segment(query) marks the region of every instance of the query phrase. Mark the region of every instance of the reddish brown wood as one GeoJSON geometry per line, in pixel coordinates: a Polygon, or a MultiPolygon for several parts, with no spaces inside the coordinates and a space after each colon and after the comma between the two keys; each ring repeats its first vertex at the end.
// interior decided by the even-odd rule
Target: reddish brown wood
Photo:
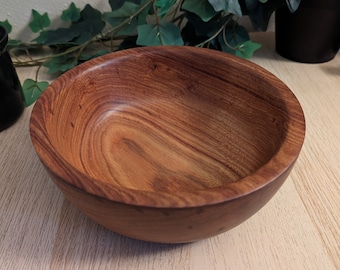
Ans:
{"type": "Polygon", "coordinates": [[[290,172],[303,144],[305,128],[303,112],[298,101],[285,84],[269,72],[250,62],[220,52],[190,47],[150,47],[132,49],[114,53],[86,62],[63,75],[53,82],[36,103],[32,113],[30,125],[32,141],[37,153],[53,180],[71,202],[98,223],[119,233],[142,240],[173,243],[194,241],[223,232],[239,224],[256,212],[275,194],[290,172]]]}

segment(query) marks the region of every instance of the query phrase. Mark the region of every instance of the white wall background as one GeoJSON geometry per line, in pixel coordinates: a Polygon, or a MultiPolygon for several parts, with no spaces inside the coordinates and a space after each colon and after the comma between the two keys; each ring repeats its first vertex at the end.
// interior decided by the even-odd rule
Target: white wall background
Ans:
{"type": "MultiPolygon", "coordinates": [[[[42,14],[46,12],[49,14],[51,20],[58,18],[61,14],[63,10],[67,9],[73,1],[81,10],[86,4],[90,4],[93,7],[99,10],[104,11],[109,11],[111,10],[107,0],[40,0],[0,0],[0,21],[5,21],[7,18],[13,27],[12,32],[10,35],[10,38],[15,39],[19,39],[23,41],[29,41],[33,39],[36,35],[32,34],[28,26],[28,25],[31,20],[31,10],[34,9],[42,14]]],[[[269,31],[273,30],[273,23],[271,23],[268,29],[269,31]]],[[[249,24],[245,23],[245,27],[247,24],[249,28],[249,24]]],[[[57,27],[57,24],[52,24],[57,27]]]]}
{"type": "Polygon", "coordinates": [[[49,14],[51,21],[55,18],[60,16],[63,10],[68,8],[73,1],[76,5],[76,6],[82,9],[86,4],[90,4],[93,7],[99,10],[104,11],[110,11],[110,7],[107,0],[39,0],[0,0],[0,21],[4,21],[7,19],[11,24],[13,28],[10,37],[14,39],[19,39],[25,41],[30,41],[34,35],[31,34],[30,30],[27,26],[31,20],[31,10],[33,9],[37,10],[41,14],[46,12],[49,14]]]}

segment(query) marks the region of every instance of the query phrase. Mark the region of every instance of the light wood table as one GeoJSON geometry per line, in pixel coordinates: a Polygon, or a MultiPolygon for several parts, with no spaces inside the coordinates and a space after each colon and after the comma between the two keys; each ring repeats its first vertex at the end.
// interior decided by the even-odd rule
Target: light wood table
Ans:
{"type": "MultiPolygon", "coordinates": [[[[305,113],[307,128],[305,143],[300,156],[291,174],[283,186],[271,201],[254,216],[236,228],[212,238],[189,244],[172,245],[149,243],[126,238],[103,228],[86,217],[65,200],[61,193],[48,177],[37,157],[30,141],[28,125],[32,107],[27,108],[21,118],[15,125],[0,133],[0,269],[165,269],[242,269],[309,269],[340,269],[340,55],[330,62],[322,64],[304,64],[292,62],[277,55],[274,48],[274,34],[270,33],[255,33],[252,38],[264,45],[251,60],[275,74],[289,86],[300,101],[305,113]]],[[[35,70],[26,68],[17,70],[21,80],[34,77],[35,70]]]]}

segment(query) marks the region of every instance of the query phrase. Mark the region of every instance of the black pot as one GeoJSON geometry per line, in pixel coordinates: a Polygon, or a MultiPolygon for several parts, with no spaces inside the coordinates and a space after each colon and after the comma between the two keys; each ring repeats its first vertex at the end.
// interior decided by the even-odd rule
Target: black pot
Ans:
{"type": "Polygon", "coordinates": [[[298,62],[309,63],[320,63],[332,60],[338,51],[340,46],[340,0],[302,0],[297,12],[291,13],[286,7],[282,7],[277,10],[275,16],[275,26],[276,50],[281,56],[298,62]]]}
{"type": "Polygon", "coordinates": [[[24,101],[22,93],[21,85],[11,59],[7,51],[8,35],[6,29],[0,26],[0,131],[1,131],[12,125],[20,116],[24,109],[24,101]]]}

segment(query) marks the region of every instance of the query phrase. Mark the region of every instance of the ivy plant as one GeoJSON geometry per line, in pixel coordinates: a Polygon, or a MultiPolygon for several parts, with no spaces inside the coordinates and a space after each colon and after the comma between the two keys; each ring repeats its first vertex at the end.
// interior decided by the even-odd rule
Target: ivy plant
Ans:
{"type": "MultiPolygon", "coordinates": [[[[177,45],[185,45],[209,48],[234,54],[244,58],[251,58],[253,54],[261,45],[251,41],[247,30],[238,23],[238,18],[247,15],[251,20],[255,29],[266,30],[271,13],[280,6],[285,4],[293,11],[297,10],[300,0],[109,0],[110,10],[102,12],[88,4],[82,9],[72,3],[58,17],[63,26],[58,28],[53,27],[48,13],[40,12],[32,8],[32,18],[28,26],[31,31],[36,35],[34,39],[28,42],[10,39],[8,43],[8,50],[16,67],[25,66],[38,66],[36,78],[24,80],[22,87],[27,106],[33,103],[49,84],[44,81],[39,81],[39,72],[42,66],[46,68],[48,73],[58,75],[89,59],[115,51],[140,46],[177,45]],[[34,53],[38,49],[43,49],[46,55],[35,58],[34,53]]],[[[0,22],[10,34],[12,28],[10,22],[6,20],[0,22]]]]}

